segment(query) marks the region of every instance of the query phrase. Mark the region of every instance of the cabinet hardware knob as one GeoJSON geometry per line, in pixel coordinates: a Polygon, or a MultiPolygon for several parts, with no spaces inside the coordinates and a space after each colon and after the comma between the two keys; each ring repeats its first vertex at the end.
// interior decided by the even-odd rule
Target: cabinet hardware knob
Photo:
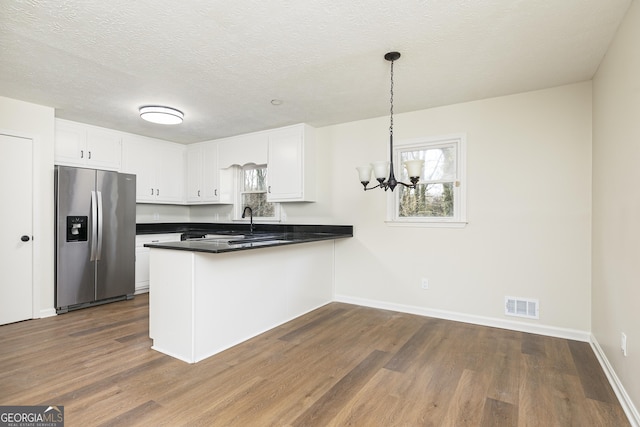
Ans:
{"type": "Polygon", "coordinates": [[[197,197],[200,197],[200,190],[198,190],[197,195],[197,197]]]}
{"type": "Polygon", "coordinates": [[[88,158],[90,161],[91,157],[91,151],[88,151],[88,158]]]}
{"type": "Polygon", "coordinates": [[[21,235],[21,241],[24,242],[28,242],[30,239],[31,238],[27,235],[23,235],[22,237],[21,235]]]}
{"type": "Polygon", "coordinates": [[[151,193],[152,197],[154,194],[154,190],[155,189],[151,188],[151,193]]]}
{"type": "Polygon", "coordinates": [[[217,189],[214,189],[214,196],[218,196],[217,191],[217,189]]]}
{"type": "Polygon", "coordinates": [[[81,159],[84,158],[84,150],[81,150],[81,159]]]}

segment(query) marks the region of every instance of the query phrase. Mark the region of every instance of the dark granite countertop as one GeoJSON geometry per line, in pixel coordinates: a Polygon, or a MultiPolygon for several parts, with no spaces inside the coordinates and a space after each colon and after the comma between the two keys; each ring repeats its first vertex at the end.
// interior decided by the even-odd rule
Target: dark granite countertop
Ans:
{"type": "Polygon", "coordinates": [[[353,237],[353,227],[341,225],[293,225],[271,224],[255,224],[253,233],[251,233],[248,224],[208,223],[154,223],[152,224],[137,224],[137,234],[181,233],[186,238],[207,235],[216,235],[211,238],[199,238],[191,240],[185,240],[178,242],[150,243],[143,245],[152,248],[202,252],[215,253],[220,253],[287,245],[327,240],[332,240],[353,237]]]}

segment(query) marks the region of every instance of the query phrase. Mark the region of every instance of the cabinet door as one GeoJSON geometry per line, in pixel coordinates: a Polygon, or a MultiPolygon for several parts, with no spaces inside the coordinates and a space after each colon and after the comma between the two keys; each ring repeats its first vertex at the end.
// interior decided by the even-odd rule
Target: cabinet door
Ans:
{"type": "Polygon", "coordinates": [[[156,195],[154,155],[153,147],[145,139],[133,136],[125,136],[123,142],[123,161],[122,168],[124,173],[131,173],[136,175],[136,202],[151,202],[155,201],[156,195]]]}
{"type": "Polygon", "coordinates": [[[115,132],[104,129],[89,127],[87,133],[86,158],[88,166],[94,167],[100,169],[121,170],[122,146],[122,139],[120,133],[115,132]]]}
{"type": "Polygon", "coordinates": [[[203,163],[204,165],[203,151],[202,147],[189,147],[187,151],[186,194],[187,202],[193,203],[197,203],[204,200],[203,175],[203,163]]]}
{"type": "Polygon", "coordinates": [[[185,146],[169,142],[131,135],[125,135],[123,142],[123,172],[137,174],[137,202],[146,203],[175,203],[180,204],[184,203],[185,163],[185,146]]]}
{"type": "Polygon", "coordinates": [[[267,179],[268,183],[268,190],[267,199],[272,202],[298,200],[303,198],[303,146],[302,133],[299,128],[294,128],[274,131],[269,134],[268,153],[268,161],[267,165],[268,169],[267,179]]]}
{"type": "Polygon", "coordinates": [[[232,137],[217,141],[218,147],[218,167],[224,169],[228,168],[233,165],[243,166],[247,164],[252,164],[261,165],[266,164],[268,157],[268,132],[258,132],[254,133],[232,137]]]}
{"type": "Polygon", "coordinates": [[[138,294],[143,292],[147,292],[149,288],[149,248],[143,247],[136,247],[135,277],[135,293],[138,294]]]}
{"type": "Polygon", "coordinates": [[[203,195],[204,201],[211,202],[215,202],[219,201],[220,194],[219,183],[219,176],[217,143],[207,143],[202,148],[202,157],[203,161],[202,174],[202,179],[203,195]]]}
{"type": "Polygon", "coordinates": [[[120,171],[121,167],[122,150],[121,133],[114,131],[89,125],[57,119],[56,123],[55,144],[55,163],[65,165],[120,171]]]}
{"type": "Polygon", "coordinates": [[[136,236],[136,251],[135,274],[135,293],[138,294],[144,292],[148,292],[149,288],[149,278],[150,274],[149,267],[149,248],[143,246],[145,243],[156,242],[173,242],[180,241],[180,233],[166,233],[168,234],[150,235],[140,235],[136,236]]]}
{"type": "Polygon", "coordinates": [[[87,131],[83,126],[70,122],[60,120],[56,120],[55,125],[55,142],[54,146],[55,158],[55,164],[74,166],[84,166],[86,161],[86,155],[87,131]]]}
{"type": "Polygon", "coordinates": [[[156,202],[173,203],[181,204],[185,202],[185,155],[186,147],[180,144],[166,143],[161,147],[155,149],[158,156],[156,164],[156,179],[157,187],[156,202]]]}

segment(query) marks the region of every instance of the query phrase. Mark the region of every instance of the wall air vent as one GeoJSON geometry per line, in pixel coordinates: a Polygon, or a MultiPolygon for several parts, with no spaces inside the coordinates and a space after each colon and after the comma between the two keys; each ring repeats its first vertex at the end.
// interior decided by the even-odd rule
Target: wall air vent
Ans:
{"type": "Polygon", "coordinates": [[[505,315],[521,317],[535,319],[539,319],[539,301],[536,299],[528,299],[517,297],[505,296],[505,315]]]}

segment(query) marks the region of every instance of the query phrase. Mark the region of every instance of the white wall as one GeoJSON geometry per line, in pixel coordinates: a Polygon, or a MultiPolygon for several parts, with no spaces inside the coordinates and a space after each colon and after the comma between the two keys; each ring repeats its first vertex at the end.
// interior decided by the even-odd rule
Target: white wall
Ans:
{"type": "Polygon", "coordinates": [[[640,297],[640,195],[637,189],[640,182],[640,170],[638,163],[640,156],[640,4],[636,0],[631,6],[610,48],[593,81],[594,100],[593,119],[593,268],[592,276],[593,288],[592,331],[631,399],[637,404],[640,400],[640,297]],[[624,357],[620,349],[621,332],[626,333],[628,341],[628,356],[624,357]]]}
{"type": "Polygon", "coordinates": [[[154,204],[138,203],[136,206],[136,223],[152,223],[189,222],[189,207],[176,205],[154,204]]]}
{"type": "Polygon", "coordinates": [[[319,142],[332,146],[331,174],[324,177],[332,183],[330,190],[333,222],[354,225],[355,237],[336,244],[336,293],[346,297],[503,320],[520,320],[504,316],[504,296],[539,298],[541,319],[523,322],[581,332],[587,337],[590,330],[591,178],[591,82],[403,114],[394,115],[394,139],[399,140],[462,133],[467,134],[468,225],[463,229],[393,227],[385,224],[385,195],[380,190],[363,192],[354,167],[374,160],[388,158],[388,117],[343,124],[320,129],[319,142]],[[420,289],[420,277],[429,278],[430,290],[420,289]]]}
{"type": "MultiPolygon", "coordinates": [[[[33,231],[34,265],[33,275],[34,287],[34,296],[43,316],[53,314],[54,300],[54,172],[53,150],[54,130],[54,109],[4,97],[0,97],[0,129],[5,132],[14,133],[34,139],[34,158],[33,162],[34,178],[33,231]]],[[[12,185],[12,183],[0,183],[0,185],[12,185]]],[[[10,208],[5,203],[2,209],[10,208]]]]}

